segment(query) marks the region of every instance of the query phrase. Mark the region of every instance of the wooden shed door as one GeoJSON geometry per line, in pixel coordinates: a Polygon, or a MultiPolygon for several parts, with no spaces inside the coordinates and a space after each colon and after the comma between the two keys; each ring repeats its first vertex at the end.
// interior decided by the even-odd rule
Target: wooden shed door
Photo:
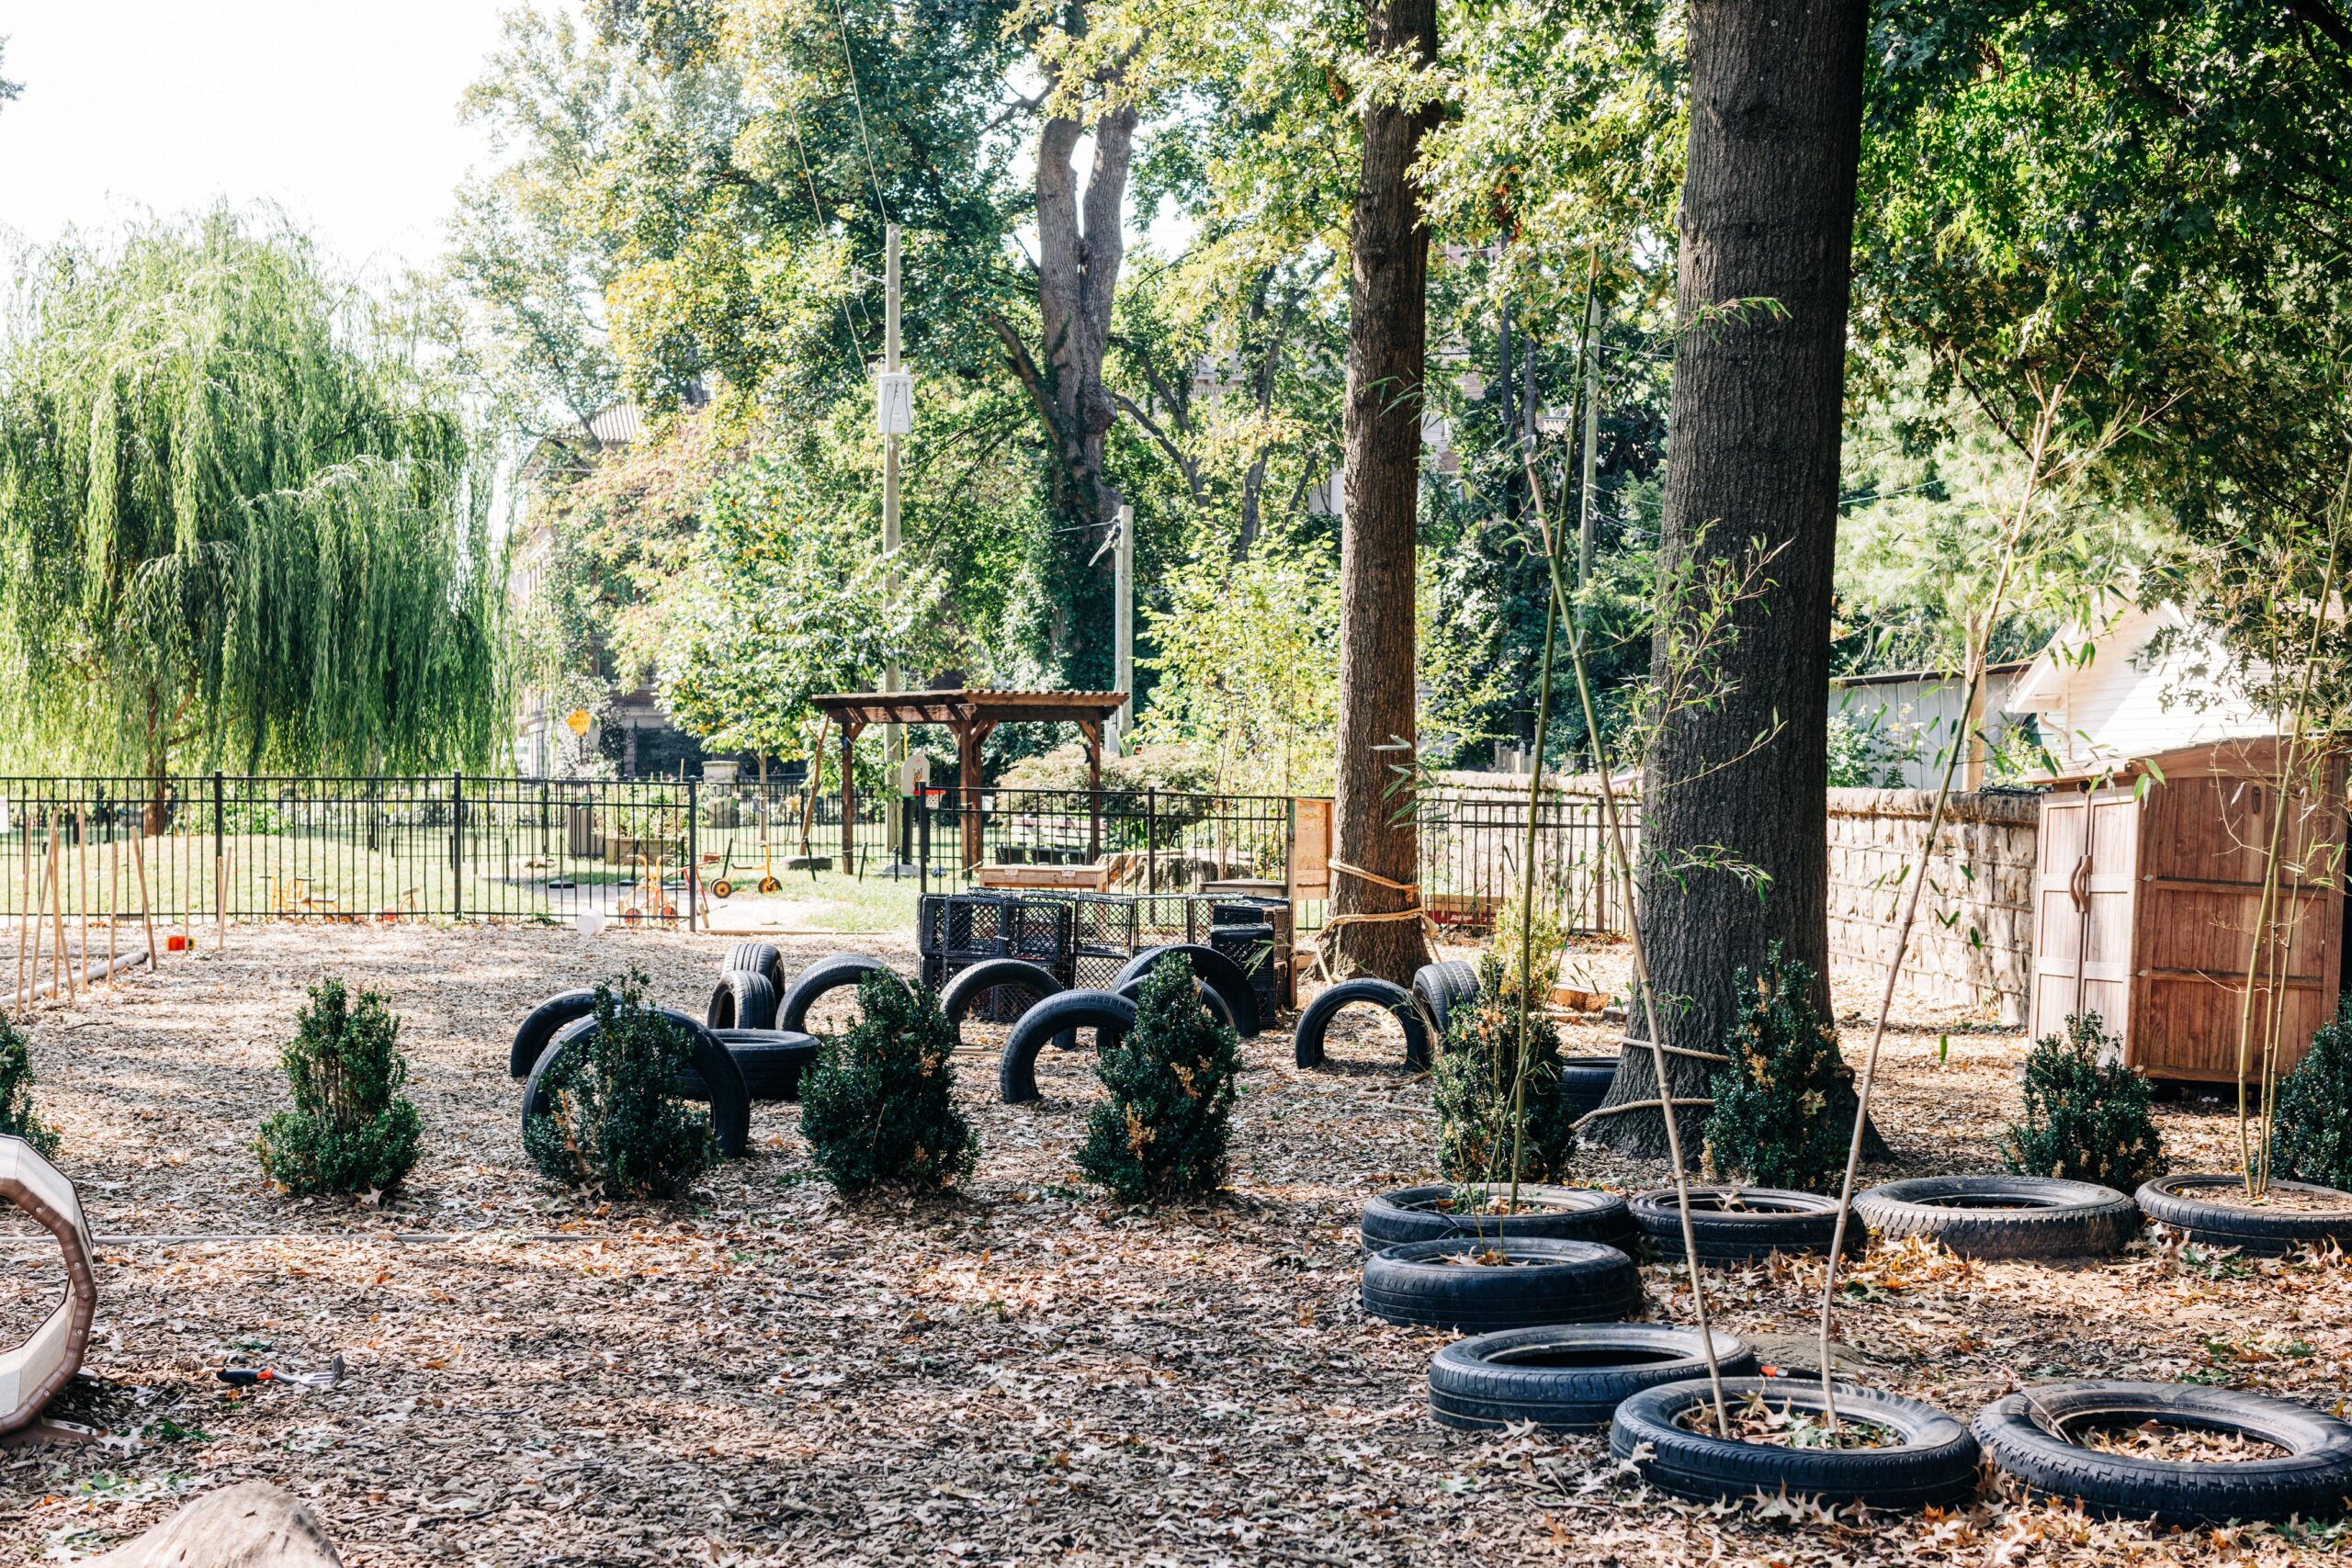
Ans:
{"type": "Polygon", "coordinates": [[[2138,848],[2138,801],[2131,785],[2055,792],[2043,799],[2037,858],[2035,943],[2031,1033],[2063,1033],[2069,1014],[2098,1012],[2109,1034],[2128,1039],[2132,964],[2133,899],[2138,848]]]}

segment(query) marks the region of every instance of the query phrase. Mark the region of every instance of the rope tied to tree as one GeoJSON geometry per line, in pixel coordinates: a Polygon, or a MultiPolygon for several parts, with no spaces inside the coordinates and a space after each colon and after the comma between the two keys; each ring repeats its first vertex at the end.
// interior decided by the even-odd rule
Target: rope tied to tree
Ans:
{"type": "MultiPolygon", "coordinates": [[[[1731,1056],[1724,1053],[1660,1043],[1656,1048],[1668,1055],[1701,1060],[1728,1064],[1733,1060],[1731,1056]]],[[[1645,1051],[1652,1048],[1650,1042],[1627,1034],[1622,1034],[1615,1038],[1621,1046],[1634,1046],[1645,1051]]]]}
{"type": "MultiPolygon", "coordinates": [[[[1636,1111],[1656,1110],[1663,1111],[1668,1103],[1654,1098],[1617,1105],[1601,1107],[1577,1119],[1573,1124],[1579,1132],[1589,1123],[1600,1118],[1636,1111]]],[[[1706,1098],[1677,1098],[1669,1102],[1676,1109],[1693,1108],[1711,1108],[1715,1104],[1712,1097],[1706,1098]]]]}
{"type": "Polygon", "coordinates": [[[1385,912],[1351,912],[1329,917],[1317,933],[1317,970],[1327,982],[1334,978],[1329,966],[1328,938],[1348,925],[1391,923],[1403,920],[1419,921],[1433,938],[1437,933],[1437,926],[1427,910],[1419,906],[1419,884],[1397,881],[1333,857],[1328,863],[1331,873],[1351,876],[1402,894],[1409,901],[1405,908],[1385,912]]]}

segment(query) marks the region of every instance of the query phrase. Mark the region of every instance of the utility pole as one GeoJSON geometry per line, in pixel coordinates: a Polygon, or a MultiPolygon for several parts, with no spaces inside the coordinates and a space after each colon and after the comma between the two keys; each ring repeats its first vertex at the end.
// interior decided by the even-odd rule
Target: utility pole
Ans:
{"type": "MultiPolygon", "coordinates": [[[[877,388],[877,419],[884,439],[883,546],[886,558],[886,592],[894,604],[899,589],[895,558],[900,547],[900,439],[911,424],[910,388],[900,361],[900,231],[898,224],[886,225],[886,321],[884,373],[877,388]]],[[[885,726],[886,773],[892,780],[883,797],[890,803],[885,816],[891,875],[905,863],[905,813],[899,808],[894,775],[903,757],[904,731],[895,721],[885,726]]],[[[895,660],[885,669],[883,683],[885,692],[900,691],[902,673],[895,660]]]]}
{"type": "Polygon", "coordinates": [[[1127,694],[1114,716],[1113,754],[1124,755],[1133,722],[1134,508],[1124,502],[1119,508],[1114,553],[1114,618],[1115,679],[1118,690],[1127,694]]]}
{"type": "Polygon", "coordinates": [[[1577,553],[1577,585],[1580,591],[1590,581],[1595,547],[1596,519],[1594,494],[1596,465],[1598,401],[1600,389],[1600,310],[1598,290],[1592,290],[1589,297],[1582,440],[1579,528],[1577,553]]]}

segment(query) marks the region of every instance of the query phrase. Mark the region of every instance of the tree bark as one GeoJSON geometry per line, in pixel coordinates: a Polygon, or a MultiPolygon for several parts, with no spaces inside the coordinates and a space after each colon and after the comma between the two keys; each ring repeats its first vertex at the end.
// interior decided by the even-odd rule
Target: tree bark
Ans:
{"type": "MultiPolygon", "coordinates": [[[[1868,0],[1691,0],[1688,28],[1691,114],[1678,274],[1678,315],[1686,325],[1709,307],[1741,299],[1776,299],[1786,316],[1761,311],[1681,336],[1675,355],[1661,546],[1660,582],[1671,582],[1676,563],[1773,549],[1767,591],[1736,609],[1736,643],[1725,662],[1734,685],[1723,701],[1664,715],[1644,763],[1640,920],[1668,1045],[1717,1051],[1735,1015],[1734,969],[1759,966],[1773,941],[1816,970],[1816,1001],[1826,1010],[1826,682],[1851,251],[1868,0]],[[1727,870],[1690,866],[1690,860],[1728,856],[1770,878],[1760,890],[1727,870]]],[[[1603,1118],[1590,1129],[1594,1140],[1626,1154],[1664,1155],[1663,1118],[1652,1110],[1603,1118]]],[[[1624,1053],[1607,1105],[1657,1099],[1648,1054],[1624,1053]]],[[[1703,1097],[1715,1063],[1671,1056],[1675,1096],[1703,1097]]],[[[1690,615],[1688,599],[1679,607],[1661,601],[1653,671],[1666,667],[1674,616],[1690,615]]],[[[1703,1110],[1683,1111],[1685,1148],[1696,1150],[1703,1110]]],[[[1638,1007],[1628,1033],[1648,1039],[1638,1007]]]]}
{"type": "MultiPolygon", "coordinates": [[[[1352,222],[1341,562],[1341,637],[1332,890],[1333,940],[1343,968],[1406,984],[1429,954],[1419,919],[1363,919],[1418,907],[1418,838],[1409,781],[1416,735],[1415,580],[1429,234],[1410,174],[1423,137],[1438,121],[1437,105],[1411,107],[1369,94],[1363,108],[1363,158],[1352,222]]],[[[1375,55],[1407,53],[1426,67],[1437,57],[1435,0],[1374,0],[1367,12],[1367,49],[1375,55]]]]}

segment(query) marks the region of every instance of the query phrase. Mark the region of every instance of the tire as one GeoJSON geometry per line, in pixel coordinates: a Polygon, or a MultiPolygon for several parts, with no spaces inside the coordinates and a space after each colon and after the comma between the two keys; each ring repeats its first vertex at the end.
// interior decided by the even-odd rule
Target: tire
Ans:
{"type": "Polygon", "coordinates": [[[705,1023],[713,1030],[770,1030],[775,1025],[778,1002],[775,989],[763,974],[748,970],[723,971],[707,1004],[705,1023]]]}
{"type": "MultiPolygon", "coordinates": [[[[980,996],[1001,985],[1024,987],[1040,1000],[1065,990],[1059,980],[1042,965],[1018,958],[998,957],[970,964],[949,978],[940,993],[941,1009],[961,1042],[961,1026],[980,996]]],[[[1077,1046],[1074,1030],[1057,1036],[1053,1043],[1057,1049],[1070,1050],[1077,1046]]]]}
{"type": "Polygon", "coordinates": [[[594,994],[590,988],[560,992],[539,1004],[523,1020],[514,1035],[510,1053],[510,1077],[526,1079],[556,1032],[565,1025],[589,1015],[594,1009],[594,994]]]}
{"type": "Polygon", "coordinates": [[[822,1043],[813,1035],[763,1029],[721,1029],[713,1032],[732,1056],[743,1077],[749,1097],[754,1102],[797,1102],[803,1074],[814,1061],[822,1043]]]}
{"type": "MultiPolygon", "coordinates": [[[[1430,1414],[1441,1425],[1481,1431],[1528,1420],[1549,1430],[1596,1431],[1608,1427],[1618,1404],[1645,1388],[1707,1375],[1700,1337],[1694,1330],[1648,1324],[1554,1325],[1484,1335],[1455,1341],[1438,1352],[1427,1374],[1430,1414]]],[[[1719,1371],[1726,1377],[1754,1376],[1757,1360],[1745,1342],[1720,1330],[1711,1332],[1719,1371]]]]}
{"type": "Polygon", "coordinates": [[[1584,1241],[1533,1237],[1500,1240],[1459,1237],[1393,1247],[1369,1255],[1363,1264],[1360,1298],[1365,1315],[1396,1325],[1438,1328],[1473,1334],[1564,1323],[1623,1320],[1636,1314],[1644,1305],[1638,1272],[1630,1257],[1616,1248],[1584,1241]],[[1484,1250],[1498,1250],[1513,1262],[1511,1267],[1478,1268],[1446,1264],[1442,1258],[1484,1250]]]}
{"type": "Polygon", "coordinates": [[[1370,1005],[1390,1013],[1404,1032],[1406,1067],[1416,1072],[1427,1070],[1430,1057],[1430,1035],[1425,1020],[1412,995],[1403,987],[1375,977],[1360,977],[1329,986],[1317,994],[1299,1016],[1294,1032],[1295,1065],[1302,1069],[1321,1066],[1326,1060],[1325,1041],[1331,1020],[1342,1008],[1353,1004],[1370,1005]]]}
{"type": "Polygon", "coordinates": [[[1012,1026],[1000,1062],[1000,1096],[1007,1105],[1041,1100],[1034,1077],[1036,1059],[1047,1039],[1083,1027],[1095,1028],[1099,1043],[1107,1032],[1114,1038],[1135,1025],[1136,1009],[1132,1001],[1108,992],[1090,988],[1061,991],[1033,1007],[1012,1026]]]}
{"type": "Polygon", "coordinates": [[[2097,1517],[2154,1520],[2160,1526],[2190,1527],[2244,1521],[2341,1517],[2352,1495],[2352,1425],[2289,1400],[2222,1388],[2185,1384],[2089,1381],[2042,1385],[2007,1395],[1978,1413],[1973,1432],[1996,1466],[2034,1494],[2079,1506],[2097,1517]],[[2176,1426],[2242,1434],[2287,1449],[2287,1457],[2202,1462],[2169,1461],[2099,1452],[2067,1439],[2067,1427],[2091,1422],[2129,1426],[2151,1419],[2176,1426]]]}
{"type": "MultiPolygon", "coordinates": [[[[1978,1443],[1957,1419],[1926,1404],[1859,1385],[1838,1385],[1838,1412],[1890,1428],[1901,1443],[1857,1450],[1799,1448],[1725,1439],[1684,1427],[1677,1417],[1712,1399],[1710,1383],[1702,1379],[1658,1385],[1634,1393],[1620,1405],[1611,1424],[1610,1449],[1613,1458],[1633,1462],[1651,1486],[1675,1495],[1703,1501],[1789,1496],[1816,1498],[1828,1506],[1860,1506],[1901,1513],[1955,1502],[1973,1495],[1978,1480],[1978,1443]]],[[[1821,1411],[1822,1391],[1817,1379],[1737,1378],[1724,1382],[1727,1402],[1758,1395],[1800,1410],[1821,1411]]]]}
{"type": "MultiPolygon", "coordinates": [[[[750,1095],[743,1075],[726,1046],[704,1025],[682,1013],[663,1008],[658,1011],[686,1028],[693,1042],[692,1075],[683,1075],[677,1087],[681,1098],[696,1098],[709,1104],[714,1134],[722,1157],[741,1158],[748,1145],[750,1095]],[[698,1093],[686,1092],[690,1084],[698,1093]]],[[[548,1090],[545,1081],[555,1065],[598,1027],[592,1017],[571,1025],[544,1051],[529,1075],[522,1102],[522,1126],[526,1129],[535,1117],[549,1113],[548,1090]]]]}
{"type": "Polygon", "coordinates": [[[1562,1100],[1575,1116],[1581,1116],[1600,1107],[1614,1079],[1618,1066],[1618,1056],[1580,1055],[1563,1058],[1559,1079],[1562,1100]]]}
{"type": "Polygon", "coordinates": [[[1479,992],[1476,964],[1459,960],[1427,964],[1416,972],[1411,987],[1429,1017],[1433,1040],[1442,1050],[1449,1011],[1456,1005],[1475,1000],[1479,992]]]}
{"type": "MultiPolygon", "coordinates": [[[[1759,1262],[1772,1255],[1826,1254],[1835,1237],[1838,1204],[1834,1198],[1795,1190],[1724,1186],[1690,1187],[1692,1231],[1702,1264],[1740,1265],[1759,1262]],[[1735,1210],[1724,1205],[1734,1199],[1742,1206],[1735,1210]]],[[[1653,1258],[1681,1262],[1685,1255],[1676,1194],[1671,1188],[1641,1192],[1627,1201],[1632,1218],[1653,1258]]],[[[1867,1252],[1869,1235],[1864,1224],[1849,1224],[1845,1248],[1849,1257],[1867,1252]]]]}
{"type": "MultiPolygon", "coordinates": [[[[1218,990],[1196,979],[1194,985],[1195,996],[1215,1021],[1229,1029],[1237,1028],[1229,1004],[1218,990]]],[[[1139,977],[1116,987],[1112,993],[1139,1006],[1143,980],[1139,977]]],[[[1098,1045],[1102,1046],[1116,1043],[1117,1034],[1098,1035],[1098,1045]]],[[[1074,1035],[1067,1034],[1056,1040],[1058,1046],[1063,1039],[1074,1042],[1074,1035]]]]}
{"type": "Polygon", "coordinates": [[[763,942],[744,942],[732,944],[723,958],[720,966],[722,973],[745,971],[761,974],[780,994],[784,986],[782,955],[775,945],[763,942]]]}
{"type": "Polygon", "coordinates": [[[811,964],[792,981],[776,1017],[776,1027],[789,1032],[807,1032],[807,1015],[815,1002],[836,989],[854,988],[871,974],[887,974],[898,979],[896,971],[880,959],[869,955],[845,953],[826,955],[811,964]]]}
{"type": "Polygon", "coordinates": [[[2270,1187],[2318,1197],[2341,1199],[2341,1208],[2331,1212],[2299,1212],[2236,1207],[2195,1197],[2196,1191],[2239,1187],[2238,1176],[2189,1175],[2158,1178],[2141,1186],[2136,1201],[2148,1218],[2183,1233],[2190,1239],[2211,1247],[2235,1247],[2254,1256],[2283,1256],[2303,1247],[2324,1247],[2332,1242],[2340,1248],[2352,1250],[2352,1194],[2299,1182],[2273,1181],[2270,1187]]]}
{"type": "Polygon", "coordinates": [[[1149,948],[1130,958],[1115,975],[1109,988],[1114,991],[1130,981],[1141,977],[1161,957],[1179,953],[1190,960],[1195,978],[1216,988],[1225,998],[1238,1033],[1244,1038],[1255,1037],[1261,1028],[1256,994],[1245,971],[1233,958],[1204,944],[1186,943],[1149,948]]]}
{"type": "Polygon", "coordinates": [[[2140,1226],[2139,1210],[2130,1196],[2100,1185],[2033,1177],[1975,1175],[1903,1179],[1869,1189],[1857,1196],[1854,1210],[1874,1234],[1892,1239],[1918,1235],[1937,1240],[1956,1254],[1980,1259],[2045,1259],[2113,1256],[2129,1244],[2140,1226]]]}
{"type": "MultiPolygon", "coordinates": [[[[1433,1206],[1465,1189],[1453,1184],[1432,1184],[1378,1194],[1365,1204],[1359,1223],[1363,1249],[1369,1254],[1390,1247],[1469,1235],[1512,1238],[1534,1237],[1594,1242],[1630,1253],[1635,1232],[1623,1198],[1600,1190],[1530,1184],[1520,1187],[1520,1201],[1534,1210],[1508,1215],[1454,1216],[1433,1206]]],[[[1487,1194],[1508,1192],[1508,1183],[1477,1184],[1475,1190],[1487,1194]]]]}

